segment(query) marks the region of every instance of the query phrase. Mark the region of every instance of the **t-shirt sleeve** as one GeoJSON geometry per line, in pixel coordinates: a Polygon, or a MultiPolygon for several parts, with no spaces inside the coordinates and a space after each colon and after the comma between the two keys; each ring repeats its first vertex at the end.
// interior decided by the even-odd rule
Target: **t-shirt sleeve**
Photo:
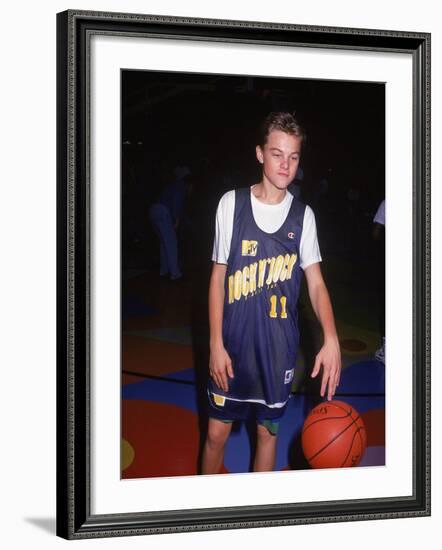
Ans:
{"type": "Polygon", "coordinates": [[[214,262],[227,265],[229,256],[233,230],[234,213],[235,203],[235,191],[233,190],[224,194],[221,198],[217,208],[215,224],[215,235],[213,247],[212,260],[214,262]]]}
{"type": "Polygon", "coordinates": [[[322,261],[317,236],[315,217],[311,208],[307,205],[305,209],[302,234],[301,236],[300,249],[300,266],[304,271],[309,265],[322,261]]]}
{"type": "Polygon", "coordinates": [[[379,206],[374,218],[374,223],[378,223],[384,225],[385,225],[385,200],[383,200],[379,206]]]}

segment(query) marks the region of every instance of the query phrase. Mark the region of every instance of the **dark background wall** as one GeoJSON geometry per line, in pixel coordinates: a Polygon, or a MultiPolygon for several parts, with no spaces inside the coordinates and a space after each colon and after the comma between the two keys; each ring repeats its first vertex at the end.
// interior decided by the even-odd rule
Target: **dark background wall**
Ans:
{"type": "Polygon", "coordinates": [[[178,165],[187,165],[192,173],[193,191],[187,208],[190,236],[200,235],[191,248],[193,257],[210,258],[214,215],[218,200],[226,190],[256,183],[260,176],[255,156],[257,128],[266,114],[274,109],[293,112],[304,127],[307,135],[300,165],[305,175],[301,185],[302,199],[313,207],[317,219],[321,250],[346,255],[358,254],[368,241],[373,217],[379,203],[385,196],[385,92],[383,83],[370,83],[220,75],[152,72],[148,71],[122,71],[122,224],[123,268],[148,267],[150,255],[146,253],[155,243],[147,216],[149,204],[153,202],[164,185],[173,179],[173,170],[178,165]]]}

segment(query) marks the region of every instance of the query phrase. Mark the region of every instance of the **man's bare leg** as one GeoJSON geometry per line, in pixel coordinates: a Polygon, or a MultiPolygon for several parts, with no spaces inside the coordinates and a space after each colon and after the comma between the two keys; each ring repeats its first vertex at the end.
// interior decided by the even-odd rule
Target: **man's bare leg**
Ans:
{"type": "Polygon", "coordinates": [[[232,422],[227,423],[209,417],[208,432],[202,455],[202,474],[218,474],[223,462],[225,444],[232,428],[232,422]]]}
{"type": "Polygon", "coordinates": [[[257,427],[257,443],[253,469],[255,472],[272,471],[275,465],[277,436],[272,434],[265,426],[258,424],[257,427]]]}

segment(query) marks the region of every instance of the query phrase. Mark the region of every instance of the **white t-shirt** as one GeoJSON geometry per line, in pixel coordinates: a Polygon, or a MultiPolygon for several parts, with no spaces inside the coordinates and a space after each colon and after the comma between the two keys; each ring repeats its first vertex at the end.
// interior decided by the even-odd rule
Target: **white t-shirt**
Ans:
{"type": "MultiPolygon", "coordinates": [[[[215,263],[226,264],[229,256],[233,230],[235,203],[235,191],[231,190],[224,194],[221,198],[217,208],[215,234],[212,259],[215,263]]],[[[287,191],[283,200],[277,204],[267,204],[259,201],[250,190],[253,215],[256,223],[261,230],[268,233],[274,233],[282,226],[289,212],[293,198],[291,193],[287,191]]],[[[303,227],[300,244],[300,267],[305,270],[309,265],[322,261],[317,238],[316,226],[314,214],[310,207],[306,205],[303,223],[303,227]]]]}
{"type": "Polygon", "coordinates": [[[385,227],[385,200],[383,200],[380,204],[374,218],[374,223],[378,223],[384,225],[385,227]]]}

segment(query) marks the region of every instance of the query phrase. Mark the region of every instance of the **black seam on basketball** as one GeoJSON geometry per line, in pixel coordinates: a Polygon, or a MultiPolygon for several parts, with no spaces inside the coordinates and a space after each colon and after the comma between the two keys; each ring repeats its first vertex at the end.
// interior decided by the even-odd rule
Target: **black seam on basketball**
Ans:
{"type": "MultiPolygon", "coordinates": [[[[362,428],[358,428],[356,432],[354,433],[353,438],[350,445],[347,455],[344,460],[340,467],[344,467],[345,464],[352,450],[354,442],[356,437],[359,433],[362,428]]],[[[360,443],[361,453],[361,457],[362,455],[362,447],[363,449],[362,443],[362,439],[360,443]]]]}
{"type": "Polygon", "coordinates": [[[315,458],[321,453],[329,446],[335,442],[339,437],[353,425],[354,425],[356,421],[361,417],[359,416],[355,419],[331,440],[322,448],[318,451],[311,457],[308,460],[309,462],[315,458]]]}
{"type": "Polygon", "coordinates": [[[334,401],[335,402],[331,401],[330,404],[342,410],[347,413],[351,416],[351,415],[354,411],[353,407],[349,405],[350,409],[350,411],[349,411],[345,409],[339,405],[334,401]]]}
{"type": "Polygon", "coordinates": [[[361,452],[361,460],[365,450],[365,449],[367,445],[367,440],[365,445],[366,446],[364,446],[362,437],[361,432],[362,431],[366,432],[365,428],[365,424],[364,426],[361,426],[357,433],[358,433],[360,438],[361,452]]]}
{"type": "Polygon", "coordinates": [[[351,413],[352,411],[351,410],[349,414],[348,412],[345,416],[328,416],[324,418],[320,418],[312,422],[302,430],[302,434],[305,433],[306,430],[313,425],[321,421],[324,421],[338,419],[345,419],[349,417],[351,417],[351,413]]]}
{"type": "Polygon", "coordinates": [[[314,455],[307,459],[308,461],[309,462],[318,456],[324,450],[335,441],[347,430],[361,417],[359,416],[354,420],[343,430],[339,433],[322,448],[314,454],[314,455]]]}

